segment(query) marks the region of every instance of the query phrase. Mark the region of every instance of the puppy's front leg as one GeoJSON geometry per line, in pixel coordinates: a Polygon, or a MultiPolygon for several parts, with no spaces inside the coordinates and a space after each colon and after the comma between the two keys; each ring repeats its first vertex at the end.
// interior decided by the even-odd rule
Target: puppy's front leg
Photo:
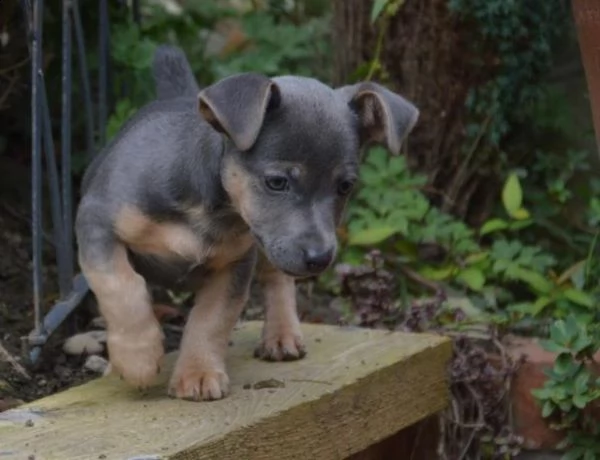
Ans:
{"type": "Polygon", "coordinates": [[[169,395],[180,398],[194,400],[214,400],[224,398],[229,392],[229,379],[226,371],[225,360],[231,333],[242,310],[248,299],[250,282],[253,274],[256,261],[256,250],[253,248],[239,261],[215,272],[204,280],[202,288],[197,292],[194,306],[191,311],[185,328],[179,355],[169,386],[169,395]]]}
{"type": "Polygon", "coordinates": [[[300,321],[297,313],[295,280],[274,267],[265,257],[261,257],[257,277],[262,285],[265,305],[265,321],[263,329],[261,342],[255,351],[255,356],[268,361],[296,360],[303,358],[306,354],[302,333],[300,327],[300,321]]]}
{"type": "Polygon", "coordinates": [[[109,237],[104,238],[92,233],[80,236],[80,246],[79,259],[81,268],[98,302],[100,311],[107,323],[107,345],[112,372],[119,374],[130,384],[140,387],[145,387],[151,384],[159,369],[161,359],[164,353],[162,330],[152,310],[150,298],[144,279],[130,266],[125,247],[109,237]]]}

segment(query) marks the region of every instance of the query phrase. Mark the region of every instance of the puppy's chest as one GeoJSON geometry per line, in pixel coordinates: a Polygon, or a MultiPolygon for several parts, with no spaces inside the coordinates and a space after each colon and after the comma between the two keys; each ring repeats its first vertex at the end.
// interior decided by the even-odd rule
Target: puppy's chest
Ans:
{"type": "Polygon", "coordinates": [[[185,221],[172,221],[158,222],[146,216],[137,210],[128,209],[121,212],[116,222],[117,234],[130,250],[141,256],[149,256],[156,260],[188,267],[203,267],[209,270],[218,270],[243,257],[253,245],[254,241],[247,229],[236,223],[225,225],[210,220],[205,216],[192,216],[185,221]]]}

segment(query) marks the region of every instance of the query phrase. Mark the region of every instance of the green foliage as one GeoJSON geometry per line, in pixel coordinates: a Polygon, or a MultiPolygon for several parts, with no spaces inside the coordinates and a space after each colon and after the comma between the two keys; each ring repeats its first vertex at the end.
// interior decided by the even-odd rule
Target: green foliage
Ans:
{"type": "MultiPolygon", "coordinates": [[[[461,290],[469,297],[478,310],[474,317],[479,321],[493,321],[511,328],[526,323],[540,326],[533,332],[544,335],[542,325],[553,319],[549,339],[543,342],[548,351],[558,353],[558,358],[544,387],[534,393],[542,405],[543,415],[552,419],[557,429],[567,428],[571,431],[567,441],[571,448],[565,458],[584,458],[585,449],[600,452],[600,443],[593,440],[599,429],[588,417],[589,408],[600,395],[600,383],[588,366],[595,352],[600,349],[600,316],[598,283],[592,282],[590,256],[568,266],[555,254],[537,245],[526,245],[518,235],[539,227],[525,206],[526,196],[518,175],[513,172],[508,174],[500,198],[504,206],[503,215],[491,217],[476,232],[460,221],[430,205],[421,190],[427,185],[423,177],[409,172],[404,157],[392,157],[383,148],[372,148],[366,155],[361,171],[361,186],[349,206],[346,247],[343,256],[346,263],[360,263],[367,251],[376,248],[385,254],[387,265],[407,268],[427,280],[452,291],[461,290]],[[424,257],[423,246],[438,248],[438,256],[433,261],[424,257]]],[[[406,288],[415,297],[422,295],[424,286],[413,283],[406,288]]]]}
{"type": "Polygon", "coordinates": [[[513,235],[533,224],[523,203],[522,187],[516,174],[508,175],[502,195],[506,216],[493,218],[484,223],[478,233],[462,222],[430,205],[422,191],[426,181],[423,176],[409,173],[404,157],[391,157],[383,148],[373,148],[367,154],[360,173],[361,186],[349,206],[347,250],[344,254],[346,262],[361,261],[363,256],[361,249],[376,247],[396,261],[412,268],[427,279],[449,283],[453,288],[462,287],[480,293],[487,289],[487,295],[498,287],[509,290],[517,283],[522,291],[495,300],[494,304],[512,315],[513,319],[538,316],[554,307],[553,314],[560,316],[578,308],[584,312],[595,307],[594,299],[575,280],[586,267],[583,263],[565,271],[562,276],[552,276],[552,271],[557,265],[556,257],[536,245],[526,245],[513,235]],[[435,246],[440,256],[434,261],[423,261],[423,246],[435,246]],[[495,237],[487,245],[483,237],[495,237]]]}
{"type": "Polygon", "coordinates": [[[542,415],[549,419],[553,428],[567,431],[568,435],[564,443],[568,448],[563,460],[597,458],[600,454],[600,429],[590,410],[600,397],[600,379],[591,368],[594,363],[594,354],[600,350],[600,331],[597,325],[598,316],[596,312],[594,323],[583,324],[575,315],[568,315],[566,319],[555,322],[550,329],[550,337],[542,343],[545,349],[558,355],[552,368],[545,372],[548,378],[543,387],[532,391],[542,407],[542,415]]]}
{"type": "Polygon", "coordinates": [[[111,33],[111,50],[115,68],[114,82],[116,94],[121,94],[109,121],[108,133],[109,139],[135,111],[154,97],[154,81],[149,78],[154,51],[157,45],[163,43],[173,43],[182,47],[200,84],[206,85],[231,74],[250,71],[259,72],[272,76],[280,74],[293,74],[317,77],[325,81],[330,80],[329,65],[324,65],[329,59],[329,13],[325,3],[316,0],[295,2],[295,9],[289,10],[282,1],[271,1],[266,8],[255,7],[245,11],[220,6],[220,2],[205,2],[197,0],[184,3],[180,12],[170,12],[158,5],[148,6],[140,27],[130,20],[116,22],[111,33]],[[215,28],[223,19],[238,25],[243,37],[238,46],[221,53],[211,50],[209,45],[228,38],[215,33],[215,28]]]}
{"type": "Polygon", "coordinates": [[[482,69],[490,67],[490,59],[494,59],[493,74],[484,84],[472,87],[467,103],[472,123],[467,129],[470,139],[478,137],[485,119],[490,119],[484,133],[485,143],[493,147],[499,147],[504,137],[515,124],[531,118],[530,110],[545,94],[545,87],[539,84],[540,77],[549,70],[552,63],[553,46],[564,31],[564,19],[559,2],[552,0],[542,0],[527,2],[496,0],[448,0],[448,6],[455,15],[466,24],[476,27],[481,38],[470,43],[475,61],[482,69]]]}

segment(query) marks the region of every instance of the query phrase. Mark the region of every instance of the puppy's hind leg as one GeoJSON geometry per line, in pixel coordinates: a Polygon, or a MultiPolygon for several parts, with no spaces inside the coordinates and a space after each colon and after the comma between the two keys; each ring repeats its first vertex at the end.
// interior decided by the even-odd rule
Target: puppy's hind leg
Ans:
{"type": "Polygon", "coordinates": [[[152,310],[150,296],[144,279],[135,272],[128,259],[126,248],[117,240],[109,229],[91,219],[86,220],[85,212],[80,212],[76,224],[76,231],[79,249],[78,254],[80,267],[90,286],[98,302],[100,311],[107,323],[107,341],[109,357],[112,371],[120,375],[129,383],[138,387],[146,387],[151,384],[159,370],[160,362],[164,354],[162,330],[152,310]]]}
{"type": "Polygon", "coordinates": [[[257,276],[264,292],[265,312],[265,321],[262,334],[262,339],[259,345],[255,350],[255,357],[270,361],[295,360],[303,358],[306,352],[297,312],[295,280],[274,267],[265,257],[261,255],[257,276]]]}

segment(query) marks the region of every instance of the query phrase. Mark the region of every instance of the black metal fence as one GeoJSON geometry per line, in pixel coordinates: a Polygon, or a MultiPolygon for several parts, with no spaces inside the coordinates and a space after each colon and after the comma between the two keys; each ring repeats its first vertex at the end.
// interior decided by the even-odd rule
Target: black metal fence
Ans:
{"type": "MultiPolygon", "coordinates": [[[[24,340],[24,350],[31,364],[35,364],[39,359],[42,348],[49,338],[81,303],[90,290],[82,274],[76,274],[75,245],[73,234],[73,217],[74,213],[71,169],[72,113],[73,82],[78,83],[82,94],[85,118],[85,131],[87,155],[90,159],[104,143],[108,116],[110,53],[110,29],[108,9],[108,0],[62,0],[62,95],[60,172],[57,165],[52,135],[50,113],[42,64],[43,50],[43,26],[44,0],[20,0],[26,22],[31,63],[31,123],[32,155],[31,177],[32,195],[32,243],[33,265],[32,275],[34,321],[33,330],[24,340]],[[48,198],[51,214],[54,244],[58,275],[59,300],[43,317],[42,304],[43,300],[42,275],[43,264],[42,251],[43,238],[42,222],[46,196],[43,192],[43,174],[47,175],[49,193],[48,198]],[[99,27],[98,47],[99,61],[97,80],[97,95],[92,94],[92,78],[86,58],[86,48],[80,11],[82,4],[87,8],[97,6],[99,27]],[[73,78],[74,44],[79,78],[73,78]]],[[[132,0],[131,11],[136,22],[140,21],[139,1],[132,0]]]]}

